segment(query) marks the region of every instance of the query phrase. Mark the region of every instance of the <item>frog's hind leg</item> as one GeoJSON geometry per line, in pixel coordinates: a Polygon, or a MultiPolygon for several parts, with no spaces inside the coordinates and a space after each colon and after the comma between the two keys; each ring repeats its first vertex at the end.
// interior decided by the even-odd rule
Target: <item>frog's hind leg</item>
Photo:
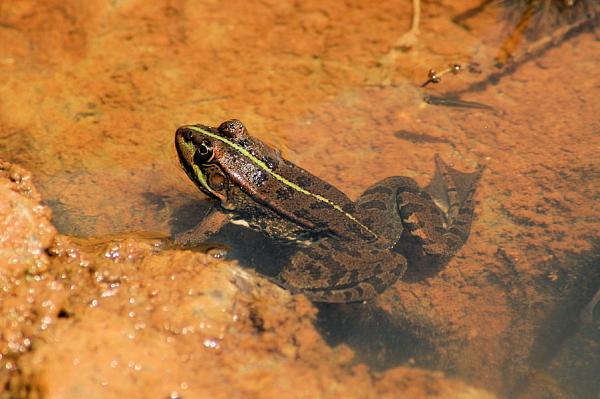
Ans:
{"type": "Polygon", "coordinates": [[[433,178],[425,190],[420,189],[416,184],[412,187],[407,187],[398,194],[398,202],[399,210],[404,226],[415,240],[420,244],[425,252],[429,255],[440,257],[448,257],[453,255],[467,240],[473,218],[474,206],[473,198],[477,183],[481,175],[483,168],[471,173],[464,173],[450,167],[442,161],[440,157],[436,155],[436,170],[433,178]]]}
{"type": "Polygon", "coordinates": [[[298,291],[305,295],[310,300],[314,302],[341,303],[347,303],[360,302],[372,299],[384,291],[403,275],[406,269],[406,262],[404,258],[399,257],[397,266],[393,269],[371,277],[365,280],[347,287],[336,287],[324,289],[316,289],[304,290],[298,291]]]}
{"type": "Polygon", "coordinates": [[[363,301],[372,298],[394,283],[406,271],[407,265],[406,259],[401,255],[386,249],[375,247],[373,243],[342,242],[334,239],[325,238],[298,251],[283,268],[276,278],[280,285],[295,293],[304,293],[311,301],[342,303],[363,301]]]}
{"type": "Polygon", "coordinates": [[[474,196],[476,188],[484,168],[480,167],[474,172],[468,173],[462,172],[450,167],[436,154],[435,160],[436,164],[436,172],[432,180],[426,189],[434,198],[440,201],[442,205],[447,207],[446,215],[447,223],[447,227],[445,235],[449,241],[455,244],[449,247],[455,252],[467,240],[470,230],[474,215],[474,196]]]}

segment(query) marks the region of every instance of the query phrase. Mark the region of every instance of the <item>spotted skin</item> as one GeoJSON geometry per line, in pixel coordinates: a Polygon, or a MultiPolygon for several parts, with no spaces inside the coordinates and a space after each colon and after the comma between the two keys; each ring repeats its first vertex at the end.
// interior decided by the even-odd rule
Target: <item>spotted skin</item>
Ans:
{"type": "Polygon", "coordinates": [[[304,294],[310,299],[317,302],[355,302],[371,299],[382,292],[402,276],[407,268],[407,261],[403,256],[390,250],[400,242],[403,231],[407,231],[421,246],[425,254],[442,259],[450,258],[465,242],[469,235],[474,206],[473,195],[482,170],[471,173],[464,173],[451,168],[436,155],[436,173],[428,189],[422,189],[412,178],[396,176],[386,178],[366,190],[355,203],[355,215],[378,234],[379,240],[371,245],[375,248],[372,252],[362,251],[360,264],[354,261],[352,244],[323,239],[317,244],[299,252],[284,269],[279,276],[287,288],[304,294]],[[447,212],[437,206],[436,202],[441,203],[447,212]],[[436,193],[442,193],[441,198],[433,198],[436,193]],[[314,259],[323,260],[317,264],[314,259]],[[345,253],[350,256],[345,260],[345,253]]]}
{"type": "Polygon", "coordinates": [[[407,262],[403,256],[389,250],[384,254],[379,250],[370,252],[361,250],[351,243],[340,242],[330,238],[325,238],[314,244],[297,252],[279,275],[282,285],[294,292],[300,292],[306,295],[311,300],[321,302],[355,302],[370,299],[382,292],[406,272],[407,262]]]}
{"type": "Polygon", "coordinates": [[[396,282],[407,270],[407,259],[394,249],[407,236],[418,243],[424,253],[435,258],[446,258],[451,256],[466,242],[473,216],[473,195],[481,170],[471,173],[462,173],[448,166],[436,156],[436,173],[430,184],[423,190],[409,177],[389,177],[368,188],[354,203],[338,189],[301,168],[282,158],[279,152],[250,136],[241,121],[231,120],[216,128],[200,125],[183,126],[177,130],[175,139],[178,156],[185,171],[198,188],[216,203],[215,214],[205,220],[199,228],[175,238],[177,245],[189,241],[202,241],[218,231],[223,224],[230,222],[249,227],[277,240],[289,240],[298,243],[298,250],[273,280],[293,292],[301,293],[317,302],[356,302],[371,299],[396,282]]]}

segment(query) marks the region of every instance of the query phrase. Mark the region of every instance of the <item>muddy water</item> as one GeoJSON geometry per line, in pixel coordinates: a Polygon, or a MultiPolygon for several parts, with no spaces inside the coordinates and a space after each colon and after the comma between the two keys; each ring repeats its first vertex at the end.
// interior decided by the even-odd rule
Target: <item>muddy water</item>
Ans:
{"type": "MultiPolygon", "coordinates": [[[[594,75],[600,54],[595,34],[586,29],[498,75],[493,61],[515,24],[492,6],[476,12],[478,1],[424,3],[419,37],[410,49],[392,47],[410,24],[410,1],[369,6],[356,2],[265,2],[249,5],[244,2],[111,2],[93,1],[2,2],[0,8],[0,158],[29,169],[60,233],[83,238],[146,232],[164,236],[190,227],[197,221],[205,199],[187,179],[174,158],[173,137],[176,127],[189,122],[216,125],[227,118],[241,118],[253,134],[283,150],[284,156],[356,198],[367,186],[389,175],[410,176],[424,186],[431,178],[435,153],[463,171],[486,166],[477,194],[476,219],[467,245],[438,273],[423,276],[416,271],[368,305],[320,306],[316,324],[330,345],[346,344],[374,371],[407,364],[442,371],[506,397],[596,397],[600,389],[596,376],[600,370],[598,309],[585,324],[578,315],[600,287],[600,211],[598,201],[600,182],[600,120],[597,113],[600,89],[594,75]],[[473,66],[454,76],[446,74],[440,84],[419,88],[429,69],[443,70],[450,62],[473,66]],[[484,104],[486,109],[427,105],[424,96],[454,98],[484,104]]],[[[280,250],[256,236],[233,229],[221,236],[241,263],[273,274],[272,254],[280,250]],[[244,242],[255,242],[259,253],[244,248],[244,242]]],[[[519,52],[536,38],[524,37],[519,52]]]]}

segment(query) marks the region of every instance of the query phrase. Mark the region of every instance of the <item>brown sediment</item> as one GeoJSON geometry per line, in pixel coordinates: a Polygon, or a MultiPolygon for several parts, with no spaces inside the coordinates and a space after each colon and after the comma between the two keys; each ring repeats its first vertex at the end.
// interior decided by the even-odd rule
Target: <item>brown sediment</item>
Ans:
{"type": "MultiPolygon", "coordinates": [[[[589,74],[597,68],[595,35],[585,32],[550,49],[497,82],[464,91],[490,72],[469,68],[423,90],[418,89],[430,69],[441,70],[454,63],[490,63],[508,33],[498,9],[487,8],[462,26],[452,19],[481,3],[477,1],[422,2],[420,33],[411,50],[385,58],[410,22],[410,1],[367,6],[359,2],[309,1],[300,3],[89,1],[4,1],[0,5],[0,156],[30,169],[60,232],[87,237],[146,230],[166,235],[175,223],[182,224],[200,195],[178,167],[172,142],[175,129],[185,123],[217,124],[229,118],[241,118],[252,133],[286,150],[285,156],[356,198],[369,184],[391,175],[411,176],[424,186],[432,175],[435,153],[462,171],[487,166],[476,195],[476,219],[468,242],[439,274],[396,284],[374,303],[392,334],[412,334],[425,349],[412,360],[455,373],[471,382],[516,396],[549,379],[541,376],[565,374],[559,361],[545,367],[544,360],[567,358],[560,344],[579,327],[571,320],[597,291],[599,276],[591,261],[598,259],[600,166],[598,162],[597,82],[589,74]],[[435,107],[422,102],[423,95],[443,96],[447,92],[461,93],[461,99],[490,105],[494,111],[435,107]]],[[[11,294],[2,301],[2,344],[3,378],[21,389],[34,380],[36,389],[54,381],[40,361],[51,362],[51,353],[67,353],[88,371],[99,365],[108,377],[130,384],[131,374],[155,388],[148,372],[149,358],[175,346],[163,359],[191,388],[197,363],[188,370],[180,361],[215,361],[251,376],[242,382],[257,386],[274,378],[264,371],[240,365],[248,347],[271,348],[274,360],[263,353],[251,355],[291,376],[305,375],[299,385],[316,375],[311,371],[291,371],[298,363],[334,379],[336,394],[353,385],[357,394],[392,383],[378,385],[362,367],[350,372],[346,361],[338,361],[311,326],[313,306],[277,290],[250,273],[242,273],[231,263],[222,264],[197,254],[155,253],[154,241],[117,241],[119,255],[129,246],[132,263],[103,260],[108,244],[70,239],[52,247],[59,256],[49,257],[47,251],[54,233],[44,216],[48,209],[31,204],[21,207],[23,227],[42,226],[41,231],[15,230],[9,249],[19,254],[20,262],[2,265],[2,282],[11,294]],[[203,332],[180,333],[191,321],[196,297],[179,291],[190,287],[168,280],[170,275],[202,286],[201,277],[232,291],[248,318],[230,325],[217,318],[215,325],[240,329],[240,340],[224,337],[215,353],[203,346],[203,332]],[[140,355],[142,370],[122,357],[113,369],[114,352],[86,337],[68,344],[85,330],[103,342],[151,348],[148,355],[140,355]],[[160,312],[127,302],[138,295],[145,304],[170,306],[163,293],[186,312],[166,312],[174,324],[165,326],[160,312]],[[169,287],[154,299],[146,288],[156,279],[169,287]],[[72,354],[90,346],[106,364],[72,354]],[[145,328],[136,331],[129,309],[144,317],[145,328]],[[139,341],[123,339],[114,326],[139,334],[139,341]],[[247,278],[249,286],[261,285],[256,298],[243,287],[247,278]],[[304,357],[291,341],[300,340],[309,353],[304,357]],[[286,326],[280,336],[275,327],[265,335],[265,325],[286,326]],[[102,299],[112,284],[118,284],[117,292],[102,299]],[[241,354],[220,359],[239,345],[241,354]],[[37,245],[23,246],[23,233],[37,245]],[[300,358],[285,364],[286,355],[300,358]],[[100,297],[98,307],[87,306],[100,297]]],[[[409,361],[403,357],[388,359],[385,354],[403,352],[367,319],[346,336],[359,358],[382,356],[388,365],[409,361]]],[[[15,181],[5,181],[1,193],[22,198],[15,181]]],[[[8,202],[1,202],[0,216],[14,213],[8,202]]],[[[586,341],[581,341],[590,354],[599,352],[586,341]]]]}

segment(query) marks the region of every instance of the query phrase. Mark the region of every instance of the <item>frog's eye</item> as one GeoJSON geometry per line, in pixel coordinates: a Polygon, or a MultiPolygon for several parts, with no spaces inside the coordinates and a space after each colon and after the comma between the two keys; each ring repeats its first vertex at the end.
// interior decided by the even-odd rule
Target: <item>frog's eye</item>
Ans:
{"type": "Polygon", "coordinates": [[[218,131],[222,134],[227,137],[234,138],[239,138],[243,137],[247,135],[246,129],[242,122],[236,119],[232,119],[224,122],[218,127],[218,131]]]}
{"type": "Polygon", "coordinates": [[[200,165],[205,164],[209,162],[213,159],[214,155],[212,144],[207,140],[202,140],[197,146],[196,152],[195,152],[193,161],[196,165],[200,165]]]}

